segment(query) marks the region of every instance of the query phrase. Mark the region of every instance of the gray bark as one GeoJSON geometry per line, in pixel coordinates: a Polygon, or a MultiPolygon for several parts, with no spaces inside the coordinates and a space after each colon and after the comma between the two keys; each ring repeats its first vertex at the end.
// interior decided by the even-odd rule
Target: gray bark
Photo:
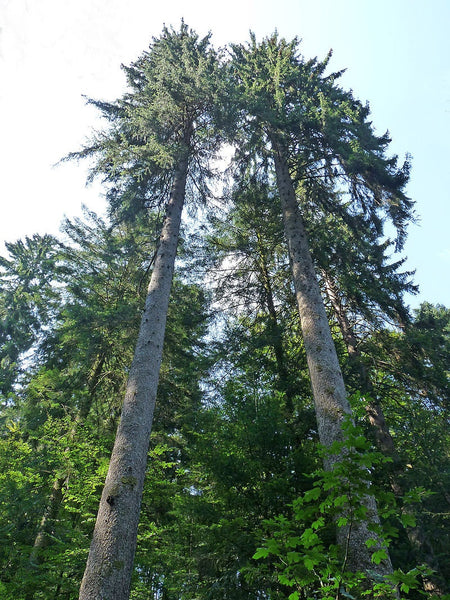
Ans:
{"type": "MultiPolygon", "coordinates": [[[[382,406],[375,400],[371,399],[370,403],[366,404],[365,409],[370,423],[374,429],[377,442],[381,451],[392,459],[391,488],[396,496],[402,497],[405,491],[401,482],[403,466],[386,422],[382,406]]],[[[362,392],[372,392],[372,386],[366,369],[361,360],[361,353],[358,347],[356,336],[339,299],[337,291],[333,282],[327,275],[323,273],[327,295],[330,300],[351,360],[357,364],[362,392]]],[[[432,577],[423,577],[423,587],[425,592],[432,592],[440,596],[444,594],[442,571],[430,540],[419,523],[414,527],[406,527],[407,535],[412,547],[417,554],[418,565],[422,561],[435,572],[432,577]]],[[[416,517],[412,506],[406,506],[403,511],[416,517]]]]}
{"type": "MultiPolygon", "coordinates": [[[[320,442],[328,448],[336,441],[344,441],[342,422],[346,415],[352,415],[323,300],[309,249],[305,228],[299,209],[287,161],[285,148],[274,132],[270,132],[278,190],[282,207],[285,235],[288,243],[289,255],[312,389],[320,442]]],[[[355,522],[349,527],[339,527],[337,533],[337,541],[344,553],[346,567],[351,570],[374,571],[382,575],[392,573],[392,566],[389,558],[378,565],[371,563],[371,552],[367,548],[365,542],[376,537],[368,528],[368,523],[379,523],[375,499],[371,496],[367,496],[364,501],[367,511],[367,522],[355,522]]],[[[325,460],[325,468],[331,470],[334,463],[342,457],[334,456],[325,460]]]]}
{"type": "MultiPolygon", "coordinates": [[[[322,273],[325,284],[326,293],[330,301],[351,361],[356,367],[361,392],[373,396],[373,391],[367,370],[362,360],[361,353],[358,347],[358,341],[340,299],[334,283],[326,273],[322,273]]],[[[389,431],[381,405],[372,396],[369,401],[365,406],[366,413],[370,423],[374,429],[377,442],[382,452],[391,457],[396,465],[400,460],[395,448],[394,441],[389,431]]],[[[396,493],[399,491],[394,489],[396,493]]]]}
{"type": "Polygon", "coordinates": [[[112,454],[108,473],[103,491],[87,564],[80,591],[80,600],[125,600],[129,598],[141,502],[150,436],[161,362],[168,306],[185,194],[188,159],[186,155],[181,161],[176,172],[161,234],[133,360],[130,370],[121,417],[112,454]]]}
{"type": "Polygon", "coordinates": [[[343,440],[341,423],[345,415],[351,414],[343,379],[329,325],[328,319],[309,249],[305,228],[299,209],[285,154],[281,145],[272,140],[276,173],[277,185],[281,201],[285,234],[288,245],[289,255],[301,325],[316,410],[317,422],[320,441],[327,448],[334,442],[343,440]]]}

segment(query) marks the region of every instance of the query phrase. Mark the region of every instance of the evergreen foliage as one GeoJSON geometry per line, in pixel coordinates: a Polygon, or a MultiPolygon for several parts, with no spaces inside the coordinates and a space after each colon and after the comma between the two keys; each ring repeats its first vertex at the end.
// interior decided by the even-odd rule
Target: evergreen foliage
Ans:
{"type": "Polygon", "coordinates": [[[114,102],[92,100],[108,125],[70,158],[90,158],[92,177],[103,177],[109,204],[107,219],[86,211],[84,218],[64,221],[61,238],[38,236],[7,244],[8,256],[0,259],[0,596],[6,600],[74,599],[78,597],[140,327],[149,282],[154,274],[176,186],[193,210],[183,224],[168,311],[129,598],[136,600],[290,600],[354,598],[450,599],[449,454],[449,309],[425,303],[411,316],[404,295],[418,290],[399,253],[413,215],[412,202],[405,194],[410,165],[387,155],[389,135],[376,136],[366,107],[338,85],[340,72],[328,74],[331,53],[323,61],[303,59],[297,38],[289,42],[273,35],[259,42],[252,34],[248,45],[233,45],[229,54],[217,52],[182,22],[179,31],[167,28],[125,72],[129,92],[114,102]],[[308,367],[308,349],[298,312],[277,173],[283,157],[304,227],[354,418],[341,418],[343,436],[324,447],[320,442],[308,367]],[[236,148],[227,184],[218,193],[212,165],[225,140],[236,148]],[[371,533],[363,546],[371,565],[356,569],[350,558],[351,531],[362,525],[371,533]],[[380,519],[370,512],[367,497],[376,497],[380,519]],[[386,239],[385,224],[394,227],[396,240],[386,239]],[[389,552],[392,572],[379,571],[389,552]]]}

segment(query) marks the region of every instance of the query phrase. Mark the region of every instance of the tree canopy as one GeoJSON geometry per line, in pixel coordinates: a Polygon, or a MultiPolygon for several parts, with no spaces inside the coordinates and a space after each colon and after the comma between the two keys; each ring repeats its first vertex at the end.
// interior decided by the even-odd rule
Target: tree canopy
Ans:
{"type": "Polygon", "coordinates": [[[331,53],[323,60],[303,58],[299,40],[286,41],[276,34],[218,51],[182,22],[179,31],[166,27],[137,60],[124,69],[129,90],[116,101],[90,100],[104,117],[105,127],[69,158],[90,160],[91,176],[103,179],[108,205],[107,217],[85,211],[84,218],[64,221],[61,236],[35,236],[7,244],[8,256],[0,258],[0,596],[6,600],[73,599],[80,599],[189,600],[295,600],[351,598],[450,598],[449,458],[449,308],[425,302],[411,314],[405,294],[417,292],[412,273],[404,270],[403,243],[414,214],[406,190],[411,160],[389,155],[389,134],[376,135],[369,109],[339,85],[340,72],[330,72],[331,53]],[[220,180],[220,152],[231,146],[233,159],[220,180]],[[193,209],[182,217],[184,203],[193,209]]]}

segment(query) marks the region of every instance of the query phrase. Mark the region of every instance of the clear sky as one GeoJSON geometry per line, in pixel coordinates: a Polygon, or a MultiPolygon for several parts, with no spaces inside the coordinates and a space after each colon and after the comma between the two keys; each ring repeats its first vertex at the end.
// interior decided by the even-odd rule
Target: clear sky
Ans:
{"type": "Polygon", "coordinates": [[[370,102],[373,122],[379,134],[389,129],[393,139],[392,150],[403,158],[407,151],[413,155],[413,168],[408,193],[415,201],[420,224],[411,227],[405,251],[408,269],[416,269],[416,282],[420,284],[421,296],[408,300],[413,307],[423,300],[450,305],[450,188],[448,184],[450,165],[450,0],[234,0],[216,3],[200,0],[0,0],[0,240],[12,241],[33,233],[56,233],[63,216],[79,215],[82,202],[98,212],[104,208],[100,184],[85,188],[85,166],[75,164],[52,167],[63,155],[79,148],[91,129],[101,126],[94,109],[85,105],[82,95],[113,100],[123,92],[124,78],[119,64],[132,62],[147,48],[152,36],[158,36],[164,23],[178,28],[181,18],[202,35],[211,30],[215,46],[247,39],[250,28],[259,38],[276,30],[287,39],[297,36],[303,40],[303,52],[306,57],[322,57],[333,48],[332,70],[348,69],[340,82],[361,100],[370,102]]]}

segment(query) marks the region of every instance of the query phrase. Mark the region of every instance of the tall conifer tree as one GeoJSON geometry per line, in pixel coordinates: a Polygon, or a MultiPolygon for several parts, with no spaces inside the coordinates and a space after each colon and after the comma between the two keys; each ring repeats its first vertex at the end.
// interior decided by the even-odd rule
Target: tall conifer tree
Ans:
{"type": "MultiPolygon", "coordinates": [[[[407,180],[408,164],[398,171],[395,159],[386,158],[384,152],[389,140],[387,136],[376,137],[366,119],[369,111],[335,84],[338,74],[326,77],[324,73],[329,57],[321,63],[315,59],[307,62],[299,55],[297,38],[289,43],[275,35],[258,43],[253,35],[249,45],[234,46],[234,62],[232,69],[242,112],[251,117],[244,120],[253,139],[259,139],[260,155],[267,155],[267,146],[274,166],[292,272],[311,380],[320,440],[328,448],[344,438],[342,423],[346,415],[352,414],[312,259],[300,206],[317,187],[317,179],[322,180],[323,194],[317,194],[317,199],[328,203],[327,209],[341,213],[346,210],[360,211],[368,215],[374,228],[381,230],[386,215],[391,219],[398,232],[397,244],[400,248],[405,236],[405,226],[411,214],[411,204],[402,191],[407,180]],[[347,205],[331,202],[326,188],[333,190],[339,186],[347,205]]],[[[341,546],[348,548],[348,564],[352,569],[369,571],[374,568],[366,543],[373,535],[368,528],[369,521],[378,521],[376,504],[369,494],[366,499],[367,520],[337,531],[341,546]]],[[[390,560],[375,569],[382,575],[391,571],[390,560]]],[[[331,469],[338,456],[328,458],[327,467],[331,469]]]]}
{"type": "Polygon", "coordinates": [[[209,45],[209,36],[201,39],[182,22],[180,32],[164,29],[162,36],[154,40],[148,51],[126,70],[130,92],[113,104],[93,102],[111,122],[111,130],[98,136],[89,147],[73,156],[80,157],[94,155],[97,159],[93,174],[101,174],[110,184],[108,195],[113,215],[131,217],[135,211],[147,206],[165,205],[165,213],[133,361],[130,370],[123,408],[101,501],[87,565],[80,592],[81,600],[105,598],[127,599],[129,595],[141,500],[164,337],[166,319],[183,206],[185,199],[188,176],[196,177],[197,189],[204,191],[204,157],[211,154],[217,137],[211,135],[212,114],[216,92],[217,57],[209,45]]]}

